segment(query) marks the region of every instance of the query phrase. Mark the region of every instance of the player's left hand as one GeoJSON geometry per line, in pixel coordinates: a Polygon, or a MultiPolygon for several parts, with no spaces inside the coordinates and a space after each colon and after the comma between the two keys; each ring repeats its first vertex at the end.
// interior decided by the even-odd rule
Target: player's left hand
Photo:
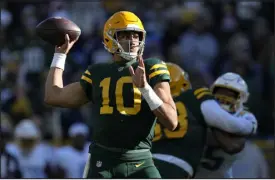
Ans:
{"type": "Polygon", "coordinates": [[[146,77],[145,67],[144,62],[142,56],[140,56],[136,59],[138,59],[138,66],[135,71],[131,65],[129,68],[130,74],[131,74],[134,85],[139,88],[144,88],[147,82],[146,77]]]}

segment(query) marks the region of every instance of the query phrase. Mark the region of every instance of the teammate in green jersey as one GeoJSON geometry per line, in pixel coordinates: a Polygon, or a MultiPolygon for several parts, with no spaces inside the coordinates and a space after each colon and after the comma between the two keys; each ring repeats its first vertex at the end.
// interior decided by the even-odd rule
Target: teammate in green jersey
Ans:
{"type": "Polygon", "coordinates": [[[154,133],[154,129],[156,116],[164,126],[170,130],[174,130],[178,123],[175,104],[171,95],[169,86],[170,76],[165,63],[157,59],[151,58],[143,61],[142,56],[146,33],[140,20],[135,14],[125,11],[121,11],[116,13],[108,19],[104,26],[103,39],[103,43],[105,47],[113,56],[114,61],[110,63],[95,64],[89,67],[83,74],[80,81],[64,86],[62,76],[64,69],[66,55],[75,42],[70,42],[68,34],[66,37],[66,43],[61,46],[56,48],[51,68],[46,81],[45,98],[45,102],[51,105],[68,108],[75,107],[79,107],[90,101],[94,104],[91,110],[94,116],[91,123],[93,127],[93,132],[92,137],[93,143],[90,147],[90,157],[85,169],[84,177],[93,178],[160,178],[159,172],[153,164],[152,157],[150,150],[154,133]]]}
{"type": "Polygon", "coordinates": [[[171,83],[170,81],[171,92],[174,97],[178,113],[179,124],[175,131],[171,132],[161,125],[157,123],[155,130],[155,135],[153,143],[153,150],[154,161],[161,174],[162,178],[189,178],[194,176],[196,169],[200,163],[207,140],[207,131],[208,127],[214,127],[227,132],[246,135],[251,133],[254,127],[254,122],[239,117],[235,117],[220,107],[217,103],[209,89],[205,88],[191,89],[191,85],[187,73],[182,70],[178,65],[171,63],[166,63],[171,76],[171,83]]]}

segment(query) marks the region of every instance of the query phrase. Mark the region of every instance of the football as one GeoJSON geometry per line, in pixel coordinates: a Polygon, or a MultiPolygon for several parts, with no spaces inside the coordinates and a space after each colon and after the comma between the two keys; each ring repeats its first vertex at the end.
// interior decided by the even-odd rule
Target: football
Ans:
{"type": "Polygon", "coordinates": [[[71,41],[78,39],[81,33],[81,31],[79,27],[73,22],[72,21],[62,17],[52,17],[43,21],[36,26],[36,34],[43,40],[53,45],[55,45],[59,46],[65,43],[65,35],[68,34],[70,38],[70,42],[71,41]]]}

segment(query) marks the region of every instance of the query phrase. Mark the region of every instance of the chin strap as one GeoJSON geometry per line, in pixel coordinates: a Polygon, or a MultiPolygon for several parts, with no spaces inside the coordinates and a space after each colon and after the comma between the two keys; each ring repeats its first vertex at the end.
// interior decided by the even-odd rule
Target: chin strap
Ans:
{"type": "Polygon", "coordinates": [[[133,60],[132,60],[122,64],[120,64],[120,67],[118,69],[119,72],[123,71],[124,69],[129,68],[132,64],[136,62],[136,59],[135,59],[133,60]]]}

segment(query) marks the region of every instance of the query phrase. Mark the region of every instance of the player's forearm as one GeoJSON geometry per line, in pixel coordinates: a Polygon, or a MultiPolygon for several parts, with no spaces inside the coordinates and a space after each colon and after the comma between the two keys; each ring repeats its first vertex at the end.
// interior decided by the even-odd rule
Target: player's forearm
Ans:
{"type": "Polygon", "coordinates": [[[246,138],[244,137],[238,137],[234,138],[234,137],[231,139],[232,141],[229,140],[228,142],[229,142],[224,148],[225,151],[226,149],[226,152],[230,154],[234,154],[238,153],[243,150],[243,149],[245,146],[246,138]]]}
{"type": "Polygon", "coordinates": [[[243,149],[245,145],[246,137],[242,136],[235,136],[231,134],[229,135],[223,131],[218,130],[213,128],[212,133],[215,137],[216,141],[219,145],[226,153],[231,154],[235,154],[239,152],[243,149]]]}
{"type": "Polygon", "coordinates": [[[51,64],[51,67],[46,80],[45,90],[45,94],[44,101],[48,104],[56,106],[59,106],[60,100],[58,99],[62,99],[62,95],[63,81],[63,72],[65,68],[66,54],[60,53],[55,53],[51,64]]]}
{"type": "Polygon", "coordinates": [[[79,82],[72,83],[67,85],[63,88],[63,81],[62,77],[63,73],[63,70],[58,68],[51,68],[46,81],[45,93],[45,97],[44,101],[48,104],[53,106],[67,108],[77,108],[84,104],[86,104],[89,100],[85,94],[79,82]]]}
{"type": "MultiPolygon", "coordinates": [[[[150,108],[163,125],[170,130],[174,130],[177,126],[178,122],[177,118],[177,114],[175,105],[171,97],[171,101],[173,102],[169,102],[169,100],[162,100],[159,96],[161,95],[156,94],[156,93],[151,87],[149,84],[146,84],[144,88],[140,88],[142,95],[148,104],[150,108]]],[[[163,91],[159,88],[158,91],[160,91],[159,94],[165,94],[165,92],[161,92],[163,91]]]]}
{"type": "Polygon", "coordinates": [[[240,117],[236,117],[230,114],[221,108],[218,104],[218,103],[213,100],[208,100],[204,102],[203,102],[201,106],[201,110],[205,119],[206,123],[210,126],[223,130],[227,132],[232,133],[243,135],[248,135],[253,133],[255,129],[255,125],[253,122],[240,117]]]}
{"type": "Polygon", "coordinates": [[[63,87],[63,79],[62,77],[63,73],[63,69],[52,67],[49,72],[46,80],[45,91],[45,96],[44,98],[46,103],[49,104],[54,105],[55,100],[57,100],[63,87]]]}
{"type": "Polygon", "coordinates": [[[175,107],[173,109],[173,106],[168,103],[163,103],[161,106],[154,110],[153,111],[153,112],[160,122],[162,124],[168,129],[172,131],[177,127],[178,122],[177,117],[177,113],[175,107]]]}

